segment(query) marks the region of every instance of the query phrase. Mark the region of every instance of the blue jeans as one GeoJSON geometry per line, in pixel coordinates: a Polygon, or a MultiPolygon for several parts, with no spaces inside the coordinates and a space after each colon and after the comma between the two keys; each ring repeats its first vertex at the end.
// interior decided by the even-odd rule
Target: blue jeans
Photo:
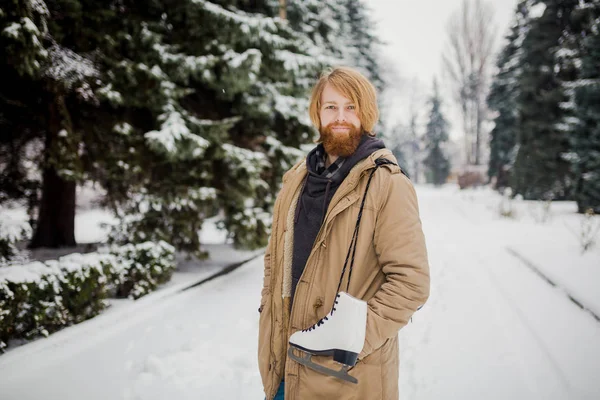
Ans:
{"type": "MultiPolygon", "coordinates": [[[[284,400],[284,382],[282,381],[275,396],[274,400],[284,400]]],[[[266,398],[264,399],[266,400],[266,398]]]]}

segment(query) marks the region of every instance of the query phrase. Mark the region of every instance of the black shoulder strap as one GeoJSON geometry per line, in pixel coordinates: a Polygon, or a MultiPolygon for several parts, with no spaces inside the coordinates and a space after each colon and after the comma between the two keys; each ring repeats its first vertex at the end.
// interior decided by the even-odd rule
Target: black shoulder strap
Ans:
{"type": "Polygon", "coordinates": [[[368,190],[375,172],[380,166],[387,164],[396,164],[391,161],[384,158],[379,158],[375,160],[376,166],[372,170],[369,177],[361,203],[355,227],[351,241],[343,267],[336,294],[339,292],[347,266],[349,265],[349,270],[346,291],[348,291],[355,257],[359,228],[367,195],[368,190]]]}
{"type": "Polygon", "coordinates": [[[406,177],[410,179],[410,178],[406,172],[397,164],[386,158],[382,157],[381,157],[375,160],[375,162],[377,167],[384,165],[395,165],[399,167],[402,174],[406,176],[406,177]]]}
{"type": "Polygon", "coordinates": [[[375,162],[377,166],[380,166],[389,164],[394,165],[398,165],[387,158],[381,157],[377,159],[376,158],[375,162]]]}
{"type": "MultiPolygon", "coordinates": [[[[381,166],[390,164],[398,166],[397,164],[383,157],[381,157],[375,160],[376,165],[371,172],[368,180],[360,207],[355,228],[347,254],[342,271],[338,285],[338,288],[336,294],[339,292],[346,269],[349,264],[349,270],[346,291],[348,291],[353,267],[360,223],[369,187],[375,172],[381,166]]],[[[401,172],[408,177],[404,171],[400,168],[401,172]]]]}

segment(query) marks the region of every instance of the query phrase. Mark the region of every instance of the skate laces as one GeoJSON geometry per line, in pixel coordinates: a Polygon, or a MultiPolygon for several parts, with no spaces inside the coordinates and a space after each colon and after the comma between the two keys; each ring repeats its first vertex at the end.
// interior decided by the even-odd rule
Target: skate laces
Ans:
{"type": "MultiPolygon", "coordinates": [[[[317,323],[310,327],[306,329],[302,330],[302,332],[312,331],[314,329],[322,325],[328,320],[328,315],[326,315],[326,316],[320,319],[317,323]]],[[[329,316],[332,316],[334,311],[336,310],[335,305],[335,304],[339,304],[337,299],[341,296],[338,294],[336,296],[336,300],[334,301],[334,305],[331,312],[329,316]]]]}

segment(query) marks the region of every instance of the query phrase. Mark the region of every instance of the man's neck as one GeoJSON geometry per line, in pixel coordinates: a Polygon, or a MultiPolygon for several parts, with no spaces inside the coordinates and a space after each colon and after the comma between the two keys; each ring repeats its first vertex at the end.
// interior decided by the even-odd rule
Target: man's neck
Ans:
{"type": "Polygon", "coordinates": [[[338,159],[338,156],[329,154],[327,154],[326,162],[325,164],[325,168],[327,168],[332,164],[338,159]]]}

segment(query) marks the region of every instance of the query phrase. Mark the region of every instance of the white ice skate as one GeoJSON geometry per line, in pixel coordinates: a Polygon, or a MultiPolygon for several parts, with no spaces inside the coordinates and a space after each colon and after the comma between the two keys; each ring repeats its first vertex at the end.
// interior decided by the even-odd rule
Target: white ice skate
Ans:
{"type": "Polygon", "coordinates": [[[303,355],[299,357],[294,354],[291,346],[288,351],[288,356],[299,363],[318,372],[333,376],[352,383],[358,383],[357,379],[348,374],[348,368],[355,365],[358,356],[364,345],[366,331],[367,309],[367,303],[344,292],[338,292],[332,311],[311,327],[294,333],[290,338],[290,345],[302,351],[303,355]],[[311,359],[312,355],[333,356],[334,361],[341,363],[343,367],[339,370],[334,370],[315,363],[311,359]]]}

